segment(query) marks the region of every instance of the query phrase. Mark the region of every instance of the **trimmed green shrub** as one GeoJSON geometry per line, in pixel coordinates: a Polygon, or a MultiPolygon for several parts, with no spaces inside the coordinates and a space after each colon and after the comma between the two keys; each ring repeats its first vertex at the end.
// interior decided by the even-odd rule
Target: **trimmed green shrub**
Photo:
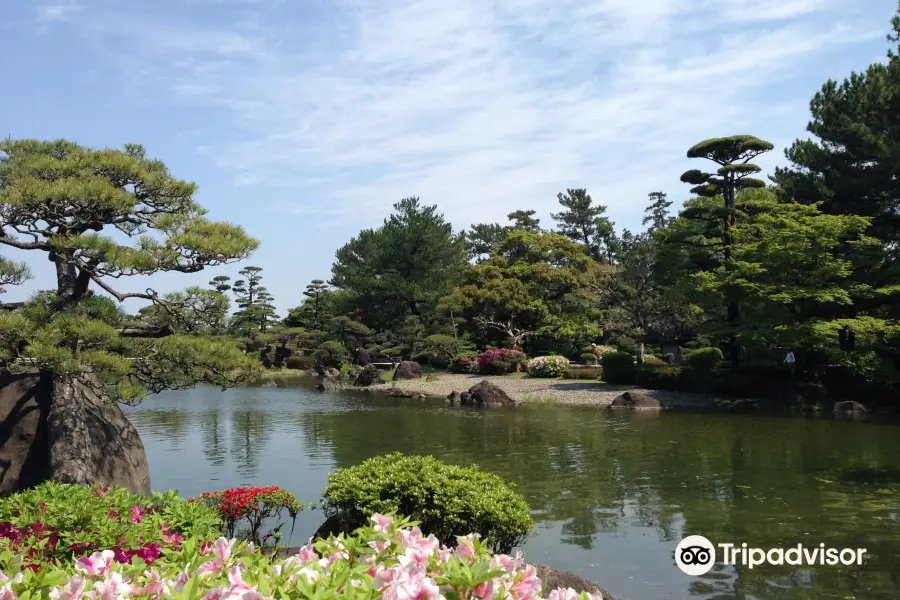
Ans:
{"type": "Polygon", "coordinates": [[[684,364],[697,372],[701,374],[712,373],[724,359],[724,355],[720,349],[715,347],[708,347],[704,348],[700,348],[689,353],[683,360],[684,364]]]}
{"type": "Polygon", "coordinates": [[[587,364],[596,364],[598,360],[596,356],[592,352],[588,352],[580,355],[581,360],[587,364]]]}
{"type": "Polygon", "coordinates": [[[456,537],[472,533],[480,534],[495,551],[507,553],[524,542],[534,525],[528,507],[523,497],[497,476],[480,470],[476,466],[464,467],[446,464],[430,456],[407,456],[401,452],[373,457],[356,466],[340,469],[329,476],[322,505],[327,516],[341,515],[341,519],[351,530],[364,525],[372,513],[397,514],[419,521],[423,534],[433,534],[444,543],[454,542],[456,537]]]}
{"type": "Polygon", "coordinates": [[[639,342],[628,336],[621,336],[616,340],[615,345],[619,351],[629,353],[633,355],[637,354],[640,346],[639,342]]]}
{"type": "Polygon", "coordinates": [[[686,382],[686,370],[680,367],[672,365],[655,366],[644,363],[637,368],[636,375],[636,384],[647,389],[669,390],[676,391],[680,390],[685,391],[686,382]]]}
{"type": "Polygon", "coordinates": [[[348,354],[344,345],[337,341],[330,340],[321,344],[313,353],[313,358],[320,361],[325,365],[329,367],[338,368],[348,360],[348,354]]]}
{"type": "Polygon", "coordinates": [[[610,352],[603,355],[601,360],[603,371],[603,380],[609,383],[615,383],[630,384],[635,383],[635,361],[633,356],[624,352],[610,352]]]}
{"type": "Polygon", "coordinates": [[[286,368],[294,370],[311,370],[314,368],[315,360],[312,356],[292,356],[285,359],[284,364],[286,368]]]}
{"type": "Polygon", "coordinates": [[[569,369],[569,360],[562,356],[555,355],[551,356],[544,356],[531,359],[526,365],[526,372],[533,377],[544,378],[550,378],[559,377],[569,369]]]}
{"type": "Polygon", "coordinates": [[[598,380],[602,378],[603,368],[595,367],[585,367],[583,368],[570,368],[563,372],[562,378],[568,380],[598,380]]]}
{"type": "Polygon", "coordinates": [[[134,494],[123,488],[103,488],[46,482],[36,487],[0,500],[0,549],[10,549],[30,563],[37,565],[69,560],[74,556],[88,555],[97,550],[112,549],[119,560],[137,556],[148,562],[160,556],[161,548],[180,546],[182,538],[216,539],[224,529],[224,523],[215,510],[199,502],[190,502],[178,497],[175,491],[164,494],[155,493],[150,497],[134,494]]]}
{"type": "Polygon", "coordinates": [[[660,358],[652,355],[645,355],[643,358],[643,365],[650,366],[663,367],[670,365],[660,358]]]}

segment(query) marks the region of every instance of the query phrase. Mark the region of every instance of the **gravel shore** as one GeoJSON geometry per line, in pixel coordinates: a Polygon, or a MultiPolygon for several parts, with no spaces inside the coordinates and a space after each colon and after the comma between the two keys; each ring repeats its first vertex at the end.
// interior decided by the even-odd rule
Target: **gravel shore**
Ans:
{"type": "Polygon", "coordinates": [[[555,404],[576,405],[605,406],[622,393],[626,391],[638,391],[658,400],[666,407],[710,406],[715,399],[704,395],[658,390],[646,390],[629,386],[618,386],[600,382],[494,376],[480,376],[460,374],[436,374],[423,379],[400,381],[370,386],[372,390],[389,390],[394,387],[398,389],[425,396],[446,398],[453,391],[466,391],[481,380],[487,380],[502,389],[512,398],[522,404],[547,402],[555,404]]]}

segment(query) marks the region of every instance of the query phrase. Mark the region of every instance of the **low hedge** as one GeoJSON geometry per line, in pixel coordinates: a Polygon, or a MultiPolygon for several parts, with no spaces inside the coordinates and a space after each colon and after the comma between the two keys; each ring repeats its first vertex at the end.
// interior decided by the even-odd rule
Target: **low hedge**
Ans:
{"type": "Polygon", "coordinates": [[[568,380],[578,380],[582,379],[587,380],[598,380],[602,378],[603,373],[603,369],[599,367],[584,367],[582,368],[570,368],[563,372],[562,378],[568,380]]]}
{"type": "Polygon", "coordinates": [[[458,536],[474,533],[480,534],[495,551],[508,552],[525,541],[533,526],[529,509],[523,497],[497,476],[480,470],[476,466],[464,467],[446,464],[430,456],[408,456],[398,452],[374,457],[352,467],[340,469],[329,476],[322,504],[326,517],[339,516],[342,523],[351,530],[364,525],[372,513],[393,513],[416,520],[425,534],[433,534],[444,543],[451,543],[458,536]]]}

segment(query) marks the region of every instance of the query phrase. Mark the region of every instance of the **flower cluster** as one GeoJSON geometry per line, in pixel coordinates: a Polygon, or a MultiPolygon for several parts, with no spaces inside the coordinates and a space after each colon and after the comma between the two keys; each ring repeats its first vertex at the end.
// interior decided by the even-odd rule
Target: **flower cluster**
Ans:
{"type": "Polygon", "coordinates": [[[569,360],[562,356],[555,355],[553,356],[544,356],[531,359],[526,366],[526,370],[531,377],[548,378],[559,377],[569,369],[569,360]]]}
{"type": "MultiPolygon", "coordinates": [[[[211,510],[199,505],[192,506],[173,494],[156,494],[151,498],[136,495],[122,489],[93,488],[47,482],[33,489],[0,500],[0,555],[8,553],[25,561],[25,565],[35,570],[103,549],[113,552],[114,560],[130,563],[136,556],[148,564],[156,560],[168,549],[179,549],[185,536],[212,539],[221,534],[222,523],[211,510]]],[[[8,559],[0,557],[0,568],[6,568],[8,559]]]]}
{"type": "Polygon", "coordinates": [[[601,359],[604,354],[611,352],[615,352],[616,348],[611,346],[599,345],[593,345],[591,349],[592,354],[596,357],[598,361],[601,359]]]}
{"type": "Polygon", "coordinates": [[[227,535],[234,537],[245,523],[247,527],[246,536],[257,545],[264,545],[272,539],[276,544],[280,536],[280,517],[285,510],[293,521],[303,507],[291,493],[276,486],[255,487],[246,486],[222,491],[202,493],[201,500],[207,505],[216,510],[224,522],[227,535]],[[264,534],[261,533],[263,523],[270,517],[278,521],[273,530],[264,534]]]}
{"type": "MultiPolygon", "coordinates": [[[[372,517],[373,526],[358,530],[353,536],[311,542],[284,559],[273,559],[255,551],[252,545],[219,538],[211,545],[198,546],[192,541],[185,542],[184,548],[155,562],[150,568],[135,564],[116,564],[113,551],[98,552],[61,567],[48,567],[39,574],[25,569],[0,573],[0,598],[7,600],[42,597],[52,600],[123,600],[136,597],[157,600],[266,600],[270,598],[320,598],[344,596],[361,599],[408,600],[436,600],[470,598],[484,600],[536,600],[542,598],[542,585],[533,566],[526,565],[519,556],[492,555],[475,535],[459,538],[454,548],[442,545],[432,536],[425,536],[409,523],[378,514],[372,517]]],[[[572,589],[550,591],[546,598],[553,600],[603,600],[602,594],[578,594],[572,589]]]]}
{"type": "Polygon", "coordinates": [[[452,361],[450,367],[451,372],[460,374],[473,373],[477,372],[477,361],[478,355],[473,352],[464,352],[456,355],[452,361]]]}
{"type": "Polygon", "coordinates": [[[508,349],[488,349],[479,355],[477,362],[478,373],[487,375],[510,373],[518,371],[524,364],[526,357],[524,353],[518,350],[508,349]]]}

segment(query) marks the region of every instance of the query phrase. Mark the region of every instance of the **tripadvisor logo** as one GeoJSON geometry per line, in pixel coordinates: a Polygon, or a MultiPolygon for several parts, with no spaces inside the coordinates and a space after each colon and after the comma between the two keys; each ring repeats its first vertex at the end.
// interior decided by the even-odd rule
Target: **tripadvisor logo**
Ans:
{"type": "Polygon", "coordinates": [[[813,566],[862,565],[865,548],[826,548],[824,543],[811,547],[806,547],[801,544],[786,548],[772,548],[766,549],[751,547],[746,544],[720,543],[715,545],[704,536],[694,535],[685,538],[676,546],[675,555],[676,564],[681,571],[692,576],[700,576],[710,571],[716,562],[717,547],[721,553],[722,565],[741,565],[751,569],[764,564],[771,565],[813,566]]]}

